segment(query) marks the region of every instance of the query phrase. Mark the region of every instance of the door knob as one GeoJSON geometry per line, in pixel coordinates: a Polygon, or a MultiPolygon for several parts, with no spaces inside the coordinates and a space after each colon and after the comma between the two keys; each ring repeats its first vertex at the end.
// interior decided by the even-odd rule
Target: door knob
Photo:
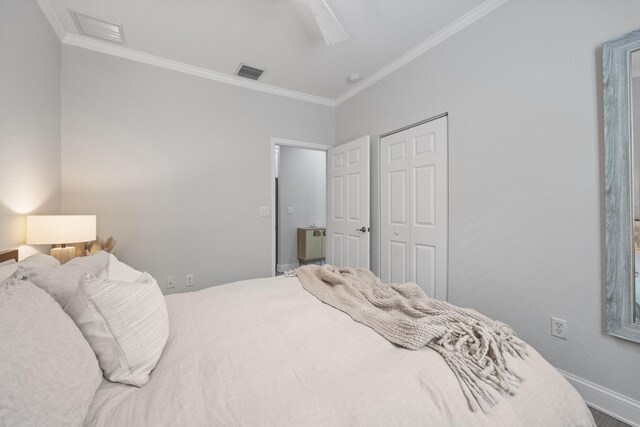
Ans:
{"type": "Polygon", "coordinates": [[[400,234],[399,231],[394,231],[394,235],[396,235],[396,236],[400,234]]]}
{"type": "Polygon", "coordinates": [[[364,226],[363,226],[360,228],[355,230],[363,233],[367,231],[366,227],[364,226]]]}

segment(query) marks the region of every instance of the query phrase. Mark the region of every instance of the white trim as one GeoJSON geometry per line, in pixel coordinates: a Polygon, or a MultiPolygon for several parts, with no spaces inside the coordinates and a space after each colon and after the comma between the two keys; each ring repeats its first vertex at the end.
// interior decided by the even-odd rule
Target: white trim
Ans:
{"type": "Polygon", "coordinates": [[[277,271],[280,272],[286,272],[286,271],[295,269],[299,267],[299,265],[298,263],[294,263],[292,264],[278,264],[277,267],[277,271]]]}
{"type": "Polygon", "coordinates": [[[67,32],[58,15],[55,11],[49,0],[36,0],[57,36],[61,41],[66,37],[67,32]]]}
{"type": "Polygon", "coordinates": [[[336,106],[333,100],[277,87],[254,81],[222,73],[149,54],[126,47],[84,37],[68,32],[63,41],[64,44],[83,48],[148,64],[228,84],[267,93],[328,106],[336,106]]]}
{"type": "Polygon", "coordinates": [[[486,15],[509,0],[487,0],[429,38],[396,60],[382,68],[353,88],[343,93],[335,99],[326,98],[281,88],[202,68],[142,52],[122,46],[114,45],[67,32],[58,15],[50,4],[50,0],[37,0],[40,7],[58,36],[62,43],[124,58],[224,83],[308,102],[335,107],[339,105],[447,39],[486,15]]]}
{"type": "Polygon", "coordinates": [[[557,369],[579,393],[588,405],[595,409],[634,427],[640,427],[640,402],[627,397],[577,376],[561,370],[557,369]]]}
{"type": "Polygon", "coordinates": [[[279,138],[272,137],[271,141],[273,145],[285,146],[305,149],[319,151],[327,151],[335,146],[322,144],[301,141],[279,138]]]}
{"type": "Polygon", "coordinates": [[[271,277],[275,276],[276,268],[276,253],[275,242],[276,238],[275,231],[276,226],[275,221],[275,187],[276,169],[275,152],[276,145],[281,146],[300,148],[318,151],[327,151],[334,146],[309,142],[272,137],[270,143],[271,147],[270,148],[271,178],[270,182],[271,192],[271,201],[270,205],[271,213],[271,238],[269,255],[270,253],[271,277]]]}
{"type": "Polygon", "coordinates": [[[339,105],[408,63],[444,41],[491,12],[509,0],[487,0],[449,25],[436,33],[402,56],[384,67],[369,77],[365,79],[355,87],[345,92],[335,99],[335,106],[339,105]]]}

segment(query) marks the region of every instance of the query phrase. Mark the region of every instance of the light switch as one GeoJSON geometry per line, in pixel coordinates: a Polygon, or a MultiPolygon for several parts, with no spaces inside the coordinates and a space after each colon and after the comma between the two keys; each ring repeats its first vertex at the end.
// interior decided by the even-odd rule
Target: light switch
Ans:
{"type": "Polygon", "coordinates": [[[270,208],[267,206],[261,206],[259,210],[259,215],[262,217],[266,217],[270,216],[270,208]]]}
{"type": "Polygon", "coordinates": [[[287,214],[291,215],[292,214],[294,213],[294,207],[287,207],[287,214]]]}

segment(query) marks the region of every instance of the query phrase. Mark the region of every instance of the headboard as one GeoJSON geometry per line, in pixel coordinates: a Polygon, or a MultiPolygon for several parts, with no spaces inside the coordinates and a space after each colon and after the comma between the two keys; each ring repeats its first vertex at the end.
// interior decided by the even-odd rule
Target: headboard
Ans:
{"type": "Polygon", "coordinates": [[[18,259],[18,252],[17,248],[12,250],[8,250],[3,252],[0,252],[0,262],[8,261],[9,260],[14,259],[17,263],[18,259]]]}

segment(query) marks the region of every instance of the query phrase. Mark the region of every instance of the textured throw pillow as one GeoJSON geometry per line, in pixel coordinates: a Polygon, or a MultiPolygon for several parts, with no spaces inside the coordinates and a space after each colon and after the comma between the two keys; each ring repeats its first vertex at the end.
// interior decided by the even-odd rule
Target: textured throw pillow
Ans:
{"type": "Polygon", "coordinates": [[[135,282],[142,273],[143,272],[138,271],[126,264],[120,261],[112,254],[110,254],[107,270],[107,277],[109,280],[113,280],[131,282],[135,282]]]}
{"type": "Polygon", "coordinates": [[[0,285],[0,426],[81,425],[96,391],[102,380],[102,374],[94,353],[72,320],[46,292],[27,282],[11,279],[0,285]]]}
{"type": "Polygon", "coordinates": [[[168,315],[165,300],[155,280],[147,273],[142,273],[135,282],[113,281],[87,275],[82,278],[77,292],[69,302],[65,310],[74,320],[93,349],[106,378],[111,381],[141,387],[149,381],[149,375],[158,362],[169,335],[168,315]]]}
{"type": "Polygon", "coordinates": [[[47,292],[64,308],[70,299],[76,292],[80,280],[85,274],[89,273],[95,276],[100,276],[104,274],[106,269],[109,257],[109,253],[102,251],[90,256],[75,258],[61,266],[55,267],[38,267],[31,265],[20,265],[13,277],[31,282],[47,292]]]}

